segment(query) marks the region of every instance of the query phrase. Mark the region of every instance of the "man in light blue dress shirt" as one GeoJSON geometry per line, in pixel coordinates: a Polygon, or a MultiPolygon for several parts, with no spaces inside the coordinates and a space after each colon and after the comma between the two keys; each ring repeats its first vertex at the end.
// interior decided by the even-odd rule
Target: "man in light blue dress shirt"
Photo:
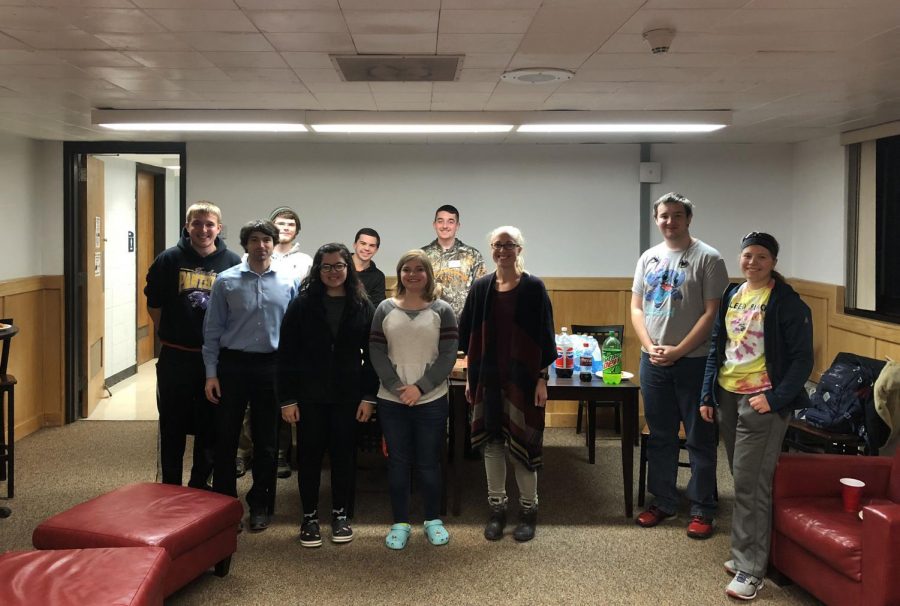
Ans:
{"type": "Polygon", "coordinates": [[[288,305],[299,291],[300,280],[290,273],[276,270],[271,258],[280,233],[270,221],[259,220],[248,223],[240,231],[240,241],[248,256],[242,263],[219,274],[213,286],[204,325],[203,359],[206,369],[205,393],[208,400],[217,405],[213,487],[216,492],[237,497],[234,465],[244,412],[249,404],[255,454],[252,467],[253,485],[247,496],[250,531],[258,532],[267,529],[273,511],[276,474],[277,426],[280,414],[275,394],[275,359],[282,320],[288,305]]]}

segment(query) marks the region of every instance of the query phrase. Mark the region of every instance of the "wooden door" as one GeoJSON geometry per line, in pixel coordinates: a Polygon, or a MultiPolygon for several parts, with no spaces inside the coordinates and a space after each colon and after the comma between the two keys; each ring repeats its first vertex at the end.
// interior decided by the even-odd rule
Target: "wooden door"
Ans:
{"type": "Polygon", "coordinates": [[[136,357],[138,366],[154,358],[154,328],[148,312],[144,287],[148,270],[154,259],[154,201],[155,193],[154,186],[155,176],[149,172],[137,171],[137,181],[135,243],[136,257],[136,283],[137,287],[136,306],[136,357]]]}
{"type": "Polygon", "coordinates": [[[105,375],[104,368],[104,349],[105,314],[104,291],[105,251],[104,184],[104,166],[101,160],[88,156],[87,161],[85,206],[85,232],[86,245],[84,249],[86,255],[85,264],[85,334],[83,355],[86,373],[85,391],[82,400],[82,415],[87,418],[93,411],[104,394],[105,375]]]}

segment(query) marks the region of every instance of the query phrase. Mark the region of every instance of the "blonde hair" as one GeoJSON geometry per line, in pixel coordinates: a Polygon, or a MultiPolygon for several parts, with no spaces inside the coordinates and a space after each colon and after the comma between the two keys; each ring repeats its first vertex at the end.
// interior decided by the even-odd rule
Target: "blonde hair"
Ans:
{"type": "Polygon", "coordinates": [[[396,269],[397,279],[396,295],[405,295],[406,289],[402,282],[401,276],[403,266],[414,261],[418,261],[422,263],[425,269],[427,278],[426,286],[422,296],[425,301],[433,301],[440,296],[441,288],[435,281],[433,267],[430,260],[424,251],[420,249],[413,249],[403,254],[398,262],[396,269]]]}
{"type": "Polygon", "coordinates": [[[489,245],[492,247],[495,238],[503,234],[507,235],[519,246],[520,250],[515,262],[515,267],[518,273],[525,273],[525,261],[524,257],[525,239],[521,231],[516,227],[508,225],[498,227],[491,231],[488,236],[489,245]]]}
{"type": "Polygon", "coordinates": [[[186,212],[185,221],[186,225],[190,223],[193,215],[200,214],[212,214],[217,217],[217,221],[220,225],[222,221],[222,214],[220,208],[212,202],[205,200],[201,200],[189,206],[186,212]]]}

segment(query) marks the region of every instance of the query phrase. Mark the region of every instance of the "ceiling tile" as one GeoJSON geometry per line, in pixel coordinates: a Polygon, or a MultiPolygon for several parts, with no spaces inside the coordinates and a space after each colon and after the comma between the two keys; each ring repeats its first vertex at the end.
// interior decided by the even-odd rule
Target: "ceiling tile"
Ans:
{"type": "Polygon", "coordinates": [[[479,9],[483,10],[492,9],[536,9],[542,4],[542,0],[443,0],[440,7],[445,10],[472,9],[479,9]]]}
{"type": "Polygon", "coordinates": [[[461,70],[459,77],[459,81],[466,82],[491,82],[495,83],[499,82],[501,76],[504,70],[500,69],[464,69],[461,70]]]}
{"type": "Polygon", "coordinates": [[[333,69],[334,67],[330,57],[328,53],[302,52],[281,52],[281,57],[290,67],[298,69],[333,69]]]}
{"type": "Polygon", "coordinates": [[[439,11],[344,11],[344,17],[350,30],[354,35],[361,34],[410,34],[437,33],[439,11]]]}
{"type": "Polygon", "coordinates": [[[373,111],[377,109],[374,99],[371,94],[342,94],[316,93],[315,96],[324,109],[329,110],[371,110],[373,111]]]}
{"type": "Polygon", "coordinates": [[[277,50],[282,51],[340,53],[352,53],[356,51],[355,47],[349,33],[278,33],[274,34],[267,34],[266,37],[277,50]]]}
{"type": "Polygon", "coordinates": [[[0,26],[4,30],[18,30],[41,31],[75,29],[74,25],[69,22],[66,17],[51,9],[36,7],[10,6],[0,6],[0,26]]]}
{"type": "MultiPolygon", "coordinates": [[[[44,7],[56,7],[60,8],[69,7],[92,8],[124,8],[129,9],[134,8],[135,4],[128,0],[23,0],[14,3],[27,4],[44,7]]],[[[14,2],[6,2],[11,4],[14,2]]]]}
{"type": "Polygon", "coordinates": [[[325,81],[310,80],[309,82],[305,82],[308,89],[316,94],[322,93],[333,94],[344,94],[367,95],[371,94],[369,83],[361,82],[325,81]]]}
{"type": "Polygon", "coordinates": [[[515,55],[509,66],[510,69],[517,69],[531,67],[551,67],[563,69],[574,70],[578,69],[590,55],[590,53],[574,54],[541,54],[521,53],[515,55]]]}
{"type": "Polygon", "coordinates": [[[343,11],[354,10],[370,10],[374,11],[387,10],[439,10],[441,7],[441,0],[338,0],[343,11]]]}
{"type": "MultiPolygon", "coordinates": [[[[337,71],[333,67],[330,69],[294,69],[296,74],[304,84],[310,85],[323,82],[330,83],[343,81],[337,71]]],[[[365,88],[368,92],[368,87],[365,88]]]]}
{"type": "Polygon", "coordinates": [[[577,54],[588,56],[597,51],[602,40],[598,40],[587,36],[568,36],[564,34],[538,34],[528,33],[524,37],[518,50],[519,53],[536,54],[577,54]]]}
{"type": "Polygon", "coordinates": [[[428,34],[393,34],[389,35],[369,34],[353,34],[353,39],[357,52],[368,54],[422,53],[429,54],[435,53],[436,45],[436,33],[428,34]]]}
{"type": "Polygon", "coordinates": [[[181,10],[156,9],[146,11],[149,16],[172,32],[257,32],[256,26],[239,10],[181,10]]]}
{"type": "Polygon", "coordinates": [[[441,10],[440,19],[440,32],[449,34],[458,33],[501,33],[510,34],[523,33],[527,31],[535,11],[531,10],[441,10]]]}
{"type": "Polygon", "coordinates": [[[205,52],[202,54],[215,65],[219,67],[228,68],[232,67],[253,68],[284,68],[288,65],[279,53],[275,52],[205,52]]]}
{"type": "Polygon", "coordinates": [[[265,68],[261,69],[257,68],[222,68],[232,79],[239,81],[243,80],[248,81],[260,80],[299,83],[299,79],[292,69],[286,68],[277,69],[265,68]]]}
{"type": "Polygon", "coordinates": [[[513,55],[510,53],[468,53],[464,55],[463,66],[466,68],[499,69],[505,69],[509,64],[513,55]]]}
{"type": "Polygon", "coordinates": [[[373,94],[380,95],[385,94],[408,95],[431,95],[435,83],[429,82],[369,82],[369,87],[373,94]]]}
{"type": "Polygon", "coordinates": [[[722,33],[762,34],[816,32],[854,32],[865,35],[873,35],[900,26],[900,10],[891,11],[867,11],[854,8],[844,9],[755,9],[735,11],[730,17],[719,24],[718,31],[722,33]]]}
{"type": "Polygon", "coordinates": [[[13,38],[2,33],[0,33],[0,50],[17,50],[21,49],[23,50],[28,49],[28,46],[17,40],[13,38]]]}
{"type": "Polygon", "coordinates": [[[196,52],[184,52],[146,51],[144,52],[128,52],[127,54],[136,61],[150,68],[196,68],[211,67],[214,65],[202,55],[196,52]]]}
{"type": "Polygon", "coordinates": [[[347,26],[341,11],[253,11],[247,14],[251,21],[264,33],[316,33],[347,32],[347,26]]]}
{"type": "Polygon", "coordinates": [[[0,65],[57,65],[63,62],[52,52],[25,50],[5,50],[0,56],[0,65]]]}
{"type": "Polygon", "coordinates": [[[130,0],[137,6],[144,9],[183,9],[187,6],[194,10],[229,10],[235,8],[235,3],[231,0],[130,0]]]}
{"type": "Polygon", "coordinates": [[[163,79],[153,70],[142,66],[138,67],[86,67],[82,70],[94,77],[104,79],[111,81],[124,80],[159,80],[163,79]]]}
{"type": "Polygon", "coordinates": [[[164,28],[141,11],[134,9],[114,9],[88,8],[79,10],[69,9],[61,11],[76,27],[92,33],[104,32],[119,33],[141,33],[164,32],[164,28]]]}
{"type": "Polygon", "coordinates": [[[299,81],[255,80],[240,80],[231,79],[205,82],[186,82],[185,87],[198,93],[207,98],[214,96],[220,93],[245,93],[250,94],[256,92],[279,92],[306,93],[307,89],[299,81]]]}
{"type": "Polygon", "coordinates": [[[83,31],[74,29],[67,30],[45,31],[11,30],[6,30],[7,34],[36,49],[48,50],[53,49],[83,50],[96,49],[109,49],[108,45],[96,37],[83,31]]]}
{"type": "Polygon", "coordinates": [[[441,93],[486,93],[490,93],[497,87],[497,82],[468,82],[464,82],[457,81],[453,82],[436,82],[432,84],[434,94],[441,93]]]}
{"type": "Polygon", "coordinates": [[[157,68],[152,71],[158,77],[166,79],[190,82],[195,81],[202,82],[206,81],[229,80],[228,76],[219,68],[213,67],[207,68],[157,68]]]}
{"type": "Polygon", "coordinates": [[[182,40],[193,48],[200,51],[230,51],[251,52],[274,51],[273,47],[263,34],[256,33],[216,32],[191,32],[178,35],[182,40]]]}
{"type": "Polygon", "coordinates": [[[117,50],[153,50],[168,51],[191,50],[190,46],[175,35],[169,33],[147,34],[98,33],[94,36],[117,50]]]}
{"type": "Polygon", "coordinates": [[[53,65],[4,65],[0,66],[0,77],[5,81],[22,80],[20,81],[43,79],[67,79],[86,78],[86,72],[74,66],[62,63],[53,65]]]}
{"type": "Polygon", "coordinates": [[[714,32],[723,23],[738,12],[732,9],[711,9],[695,10],[691,9],[665,10],[642,9],[636,13],[621,26],[617,33],[641,34],[649,29],[666,28],[674,29],[678,34],[689,32],[714,32]]]}
{"type": "Polygon", "coordinates": [[[57,51],[55,54],[60,58],[73,65],[81,67],[137,67],[142,65],[129,57],[117,51],[95,50],[83,50],[81,51],[57,51]]]}
{"type": "Polygon", "coordinates": [[[338,0],[233,0],[241,8],[249,11],[256,10],[340,10],[340,6],[338,0]]]}
{"type": "Polygon", "coordinates": [[[744,55],[729,53],[694,53],[672,52],[654,55],[648,51],[637,53],[597,53],[586,60],[581,69],[633,68],[652,67],[721,67],[735,65],[744,55]]]}
{"type": "Polygon", "coordinates": [[[516,51],[524,37],[520,34],[455,34],[439,33],[437,48],[439,53],[512,53],[516,51]]]}

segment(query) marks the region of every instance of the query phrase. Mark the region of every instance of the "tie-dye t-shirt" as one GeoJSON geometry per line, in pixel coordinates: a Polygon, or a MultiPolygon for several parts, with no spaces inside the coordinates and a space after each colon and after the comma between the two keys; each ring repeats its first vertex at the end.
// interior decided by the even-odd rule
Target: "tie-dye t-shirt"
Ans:
{"type": "Polygon", "coordinates": [[[766,371],[765,360],[763,323],[767,304],[775,282],[770,282],[766,287],[751,291],[745,283],[741,285],[730,301],[725,317],[727,340],[725,350],[725,360],[718,374],[718,384],[724,389],[733,393],[746,394],[757,393],[771,388],[771,382],[766,371]]]}

